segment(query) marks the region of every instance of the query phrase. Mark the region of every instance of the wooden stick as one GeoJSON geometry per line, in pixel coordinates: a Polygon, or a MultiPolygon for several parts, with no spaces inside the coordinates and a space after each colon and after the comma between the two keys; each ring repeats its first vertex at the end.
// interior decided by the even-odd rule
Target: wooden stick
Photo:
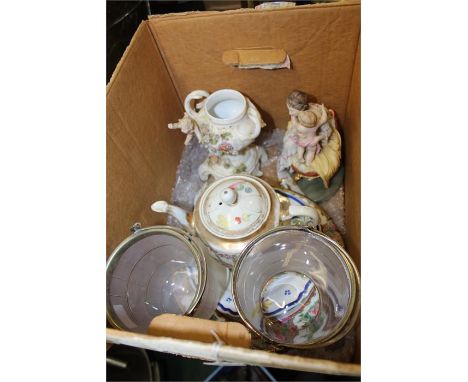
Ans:
{"type": "Polygon", "coordinates": [[[287,369],[318,373],[337,375],[356,376],[360,376],[361,369],[360,365],[348,363],[337,362],[326,360],[294,356],[276,354],[265,351],[247,349],[215,344],[208,344],[199,342],[176,339],[164,337],[156,337],[143,334],[117,330],[108,328],[106,331],[106,340],[111,343],[120,344],[179,355],[191,358],[196,358],[211,361],[239,363],[253,365],[275,368],[287,369]]]}

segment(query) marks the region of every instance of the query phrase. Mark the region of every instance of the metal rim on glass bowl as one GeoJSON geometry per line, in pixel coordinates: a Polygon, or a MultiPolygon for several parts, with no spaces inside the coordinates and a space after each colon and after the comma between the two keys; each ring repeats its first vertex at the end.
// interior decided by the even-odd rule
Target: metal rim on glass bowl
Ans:
{"type": "MultiPolygon", "coordinates": [[[[344,326],[339,336],[331,339],[325,343],[323,343],[323,346],[329,345],[334,343],[338,341],[344,337],[352,329],[356,322],[359,315],[360,309],[360,278],[359,273],[356,266],[352,260],[348,262],[352,268],[354,272],[354,276],[356,280],[356,284],[357,298],[352,309],[349,317],[347,322],[344,326]]],[[[349,254],[340,248],[342,251],[343,256],[349,258],[349,254]]]]}
{"type": "Polygon", "coordinates": [[[247,245],[241,254],[235,266],[233,273],[233,292],[234,302],[237,309],[242,320],[249,329],[269,343],[278,348],[285,347],[302,349],[327,346],[340,340],[351,330],[355,323],[359,314],[360,298],[360,280],[357,268],[349,255],[338,243],[327,236],[311,227],[305,226],[281,226],[270,230],[258,236],[247,245]],[[279,343],[269,338],[254,326],[247,317],[242,308],[236,289],[237,284],[241,267],[244,259],[251,251],[254,246],[268,236],[275,233],[289,230],[300,231],[314,235],[322,241],[339,259],[343,260],[345,268],[348,272],[351,286],[349,304],[346,313],[333,331],[323,338],[318,339],[305,344],[279,343]]]}
{"type": "Polygon", "coordinates": [[[355,281],[356,298],[352,307],[349,311],[346,322],[342,325],[340,330],[338,334],[325,341],[316,343],[321,346],[327,346],[337,342],[338,341],[348,334],[355,324],[357,319],[359,315],[360,307],[360,278],[359,273],[356,266],[346,251],[329,237],[325,236],[324,238],[338,245],[338,249],[343,257],[348,266],[355,281]]]}
{"type": "Polygon", "coordinates": [[[190,315],[196,310],[200,303],[207,283],[207,265],[201,248],[195,244],[191,235],[179,228],[166,226],[153,226],[140,229],[139,225],[135,224],[133,229],[134,233],[118,245],[109,257],[107,261],[106,268],[106,315],[107,319],[112,326],[118,329],[128,330],[121,326],[114,317],[113,310],[108,297],[110,281],[114,268],[125,251],[137,242],[145,237],[155,234],[165,234],[170,235],[182,241],[189,248],[195,259],[198,269],[198,282],[197,291],[190,306],[184,314],[190,315]]]}

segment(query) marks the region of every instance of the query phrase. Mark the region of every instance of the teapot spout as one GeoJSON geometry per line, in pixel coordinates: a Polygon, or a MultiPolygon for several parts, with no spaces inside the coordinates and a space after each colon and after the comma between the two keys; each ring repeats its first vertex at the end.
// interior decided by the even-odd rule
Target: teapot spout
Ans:
{"type": "Polygon", "coordinates": [[[176,218],[183,227],[190,233],[195,233],[192,225],[192,217],[190,213],[179,207],[170,204],[165,201],[157,201],[150,206],[152,210],[158,213],[166,213],[176,218]]]}

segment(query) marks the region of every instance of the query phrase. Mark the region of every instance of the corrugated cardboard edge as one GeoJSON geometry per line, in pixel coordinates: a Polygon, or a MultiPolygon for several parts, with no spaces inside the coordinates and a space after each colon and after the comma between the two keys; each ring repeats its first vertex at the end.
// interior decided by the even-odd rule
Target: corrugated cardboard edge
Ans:
{"type": "Polygon", "coordinates": [[[322,3],[302,5],[297,5],[294,7],[267,9],[262,9],[244,8],[232,10],[218,11],[196,11],[175,13],[161,14],[150,15],[147,19],[162,21],[166,19],[171,19],[173,20],[178,18],[190,16],[197,17],[207,17],[219,15],[225,15],[238,14],[252,12],[258,13],[263,12],[293,11],[302,10],[306,8],[318,8],[339,7],[351,5],[360,5],[360,0],[343,0],[327,3],[322,3]]]}
{"type": "MultiPolygon", "coordinates": [[[[345,190],[351,188],[355,191],[352,194],[345,191],[345,221],[347,229],[346,242],[348,251],[352,256],[359,270],[360,269],[361,249],[361,143],[361,135],[360,126],[361,122],[360,111],[361,107],[360,98],[360,84],[361,80],[360,67],[361,63],[360,58],[360,40],[359,38],[354,66],[352,79],[349,93],[345,121],[345,125],[348,130],[345,136],[345,157],[346,163],[345,190]],[[351,214],[350,211],[349,205],[353,205],[351,214]],[[355,139],[350,139],[352,134],[355,139]]],[[[360,363],[361,359],[361,350],[360,341],[356,341],[356,345],[354,358],[354,362],[360,363]]],[[[361,338],[361,325],[359,316],[355,326],[357,339],[361,338]]]]}
{"type": "Polygon", "coordinates": [[[347,174],[351,173],[355,176],[345,176],[345,188],[352,188],[355,192],[351,195],[345,195],[345,207],[352,203],[354,212],[351,214],[345,214],[345,220],[347,229],[346,242],[347,248],[360,270],[360,240],[361,236],[360,215],[361,200],[360,179],[360,167],[361,163],[360,152],[360,141],[361,137],[360,132],[360,67],[360,38],[357,47],[353,73],[349,92],[344,125],[347,130],[347,134],[345,137],[345,163],[348,168],[347,174]],[[353,139],[351,144],[351,134],[358,139],[353,139]],[[351,180],[353,183],[353,187],[349,187],[351,180]]]}
{"type": "Polygon", "coordinates": [[[106,329],[106,340],[111,343],[144,348],[144,349],[171,353],[191,358],[195,358],[210,361],[240,363],[244,364],[303,371],[335,375],[356,376],[360,376],[361,372],[360,365],[296,356],[282,355],[265,351],[240,348],[230,346],[215,344],[209,344],[192,341],[175,339],[164,337],[158,337],[112,329],[106,329]]]}

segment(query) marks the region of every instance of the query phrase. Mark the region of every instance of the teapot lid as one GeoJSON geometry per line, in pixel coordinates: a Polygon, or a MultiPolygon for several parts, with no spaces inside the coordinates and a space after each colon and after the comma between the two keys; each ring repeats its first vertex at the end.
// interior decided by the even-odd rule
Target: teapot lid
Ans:
{"type": "Polygon", "coordinates": [[[210,233],[219,237],[227,239],[239,239],[250,235],[260,229],[269,216],[271,204],[270,196],[265,186],[253,177],[240,175],[238,176],[232,176],[221,179],[209,186],[200,199],[200,215],[202,223],[210,233]]]}

